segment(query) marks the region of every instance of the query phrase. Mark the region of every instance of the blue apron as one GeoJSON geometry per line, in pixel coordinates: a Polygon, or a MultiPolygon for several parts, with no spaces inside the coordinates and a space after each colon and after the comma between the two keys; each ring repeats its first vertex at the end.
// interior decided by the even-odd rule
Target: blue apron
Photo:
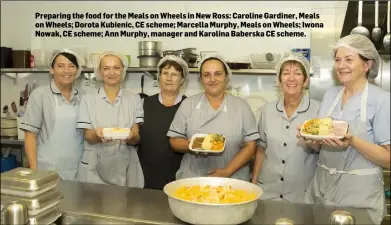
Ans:
{"type": "Polygon", "coordinates": [[[62,180],[77,180],[78,167],[81,159],[81,155],[83,151],[83,133],[76,129],[78,106],[73,106],[69,104],[63,104],[60,106],[58,102],[57,96],[54,96],[55,102],[55,124],[48,140],[38,147],[37,154],[37,168],[40,170],[50,170],[58,172],[62,180]]]}

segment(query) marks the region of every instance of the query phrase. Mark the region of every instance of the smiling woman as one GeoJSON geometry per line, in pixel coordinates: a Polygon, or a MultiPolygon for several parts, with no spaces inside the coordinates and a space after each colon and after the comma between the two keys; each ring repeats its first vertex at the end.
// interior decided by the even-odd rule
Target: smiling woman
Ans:
{"type": "Polygon", "coordinates": [[[67,49],[60,51],[55,51],[49,63],[50,71],[54,78],[48,87],[40,87],[34,90],[31,95],[28,102],[26,112],[21,122],[21,129],[25,131],[25,149],[31,169],[52,170],[58,172],[61,178],[65,180],[77,180],[78,167],[83,149],[83,134],[76,129],[77,108],[79,108],[81,93],[73,86],[75,79],[79,77],[81,72],[80,61],[76,54],[67,49]]]}

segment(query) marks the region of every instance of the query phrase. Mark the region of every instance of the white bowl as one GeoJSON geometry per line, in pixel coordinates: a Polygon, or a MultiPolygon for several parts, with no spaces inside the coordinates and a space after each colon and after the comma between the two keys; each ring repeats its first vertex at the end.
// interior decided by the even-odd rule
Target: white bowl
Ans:
{"type": "Polygon", "coordinates": [[[171,182],[166,185],[163,190],[168,197],[169,206],[174,216],[183,221],[191,224],[226,225],[240,224],[249,220],[254,214],[257,208],[258,200],[262,195],[263,193],[262,189],[258,186],[249,182],[230,178],[208,177],[200,177],[196,178],[192,178],[182,179],[171,182]],[[200,203],[183,200],[175,197],[174,194],[177,189],[187,185],[202,185],[200,186],[209,185],[213,186],[226,185],[230,185],[235,189],[240,189],[255,193],[257,198],[249,201],[238,203],[221,204],[205,203],[200,203]]]}

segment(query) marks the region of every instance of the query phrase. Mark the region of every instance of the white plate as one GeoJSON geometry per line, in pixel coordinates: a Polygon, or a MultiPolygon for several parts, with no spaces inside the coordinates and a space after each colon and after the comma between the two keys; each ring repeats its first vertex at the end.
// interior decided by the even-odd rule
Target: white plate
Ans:
{"type": "Polygon", "coordinates": [[[120,139],[124,139],[128,138],[130,133],[130,129],[128,128],[120,128],[124,130],[124,132],[113,132],[113,128],[103,128],[102,133],[103,131],[103,136],[106,138],[112,138],[113,140],[120,139]]]}
{"type": "MultiPolygon", "coordinates": [[[[220,153],[224,151],[226,142],[226,138],[225,140],[223,148],[221,151],[208,150],[198,149],[194,149],[192,148],[193,142],[196,139],[194,138],[201,137],[205,137],[209,135],[207,134],[197,134],[193,135],[189,144],[189,149],[194,152],[203,153],[220,153]]],[[[223,136],[224,138],[226,137],[224,136],[223,136]]]]}
{"type": "MultiPolygon", "coordinates": [[[[301,136],[305,137],[309,139],[316,140],[323,140],[329,138],[334,138],[343,139],[344,137],[343,135],[339,135],[337,136],[333,135],[325,136],[313,135],[305,134],[302,132],[303,126],[300,131],[301,136]]],[[[334,127],[334,124],[344,124],[346,125],[346,129],[344,130],[344,134],[346,134],[348,130],[349,124],[347,122],[343,121],[339,121],[333,120],[332,122],[334,127]]],[[[307,123],[308,120],[307,119],[304,123],[304,124],[307,123]]]]}

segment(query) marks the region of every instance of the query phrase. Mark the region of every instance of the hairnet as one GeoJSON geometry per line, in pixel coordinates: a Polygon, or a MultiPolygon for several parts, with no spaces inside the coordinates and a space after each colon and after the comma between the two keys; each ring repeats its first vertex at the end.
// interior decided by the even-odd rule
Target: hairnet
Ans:
{"type": "Polygon", "coordinates": [[[333,50],[334,56],[335,56],[337,49],[341,47],[345,47],[353,51],[366,58],[374,61],[373,64],[370,69],[368,74],[368,78],[373,79],[377,77],[379,68],[380,58],[379,54],[371,40],[364,36],[365,35],[356,34],[352,34],[342,38],[333,46],[333,50]]]}
{"type": "Polygon", "coordinates": [[[128,59],[124,56],[123,55],[116,52],[109,51],[102,53],[97,61],[95,66],[94,67],[94,73],[96,77],[97,80],[101,81],[104,79],[101,77],[100,70],[100,65],[102,58],[108,55],[112,55],[117,57],[121,60],[123,67],[123,71],[121,75],[121,82],[125,79],[126,71],[126,70],[128,67],[128,59]]]}
{"type": "Polygon", "coordinates": [[[164,57],[159,61],[159,62],[157,66],[157,72],[158,70],[157,78],[159,81],[160,72],[161,72],[159,68],[165,61],[169,61],[168,60],[177,62],[182,68],[182,72],[181,70],[183,76],[183,80],[182,80],[181,84],[186,84],[186,83],[188,79],[189,73],[188,64],[180,57],[173,55],[168,55],[164,57]]]}
{"type": "Polygon", "coordinates": [[[81,61],[78,55],[74,52],[69,49],[64,49],[60,50],[57,50],[53,51],[53,52],[48,65],[50,69],[51,67],[52,69],[52,64],[54,60],[59,54],[64,53],[68,53],[74,55],[76,59],[78,65],[78,69],[76,73],[75,79],[77,79],[80,75],[82,70],[81,61]]]}
{"type": "Polygon", "coordinates": [[[281,66],[286,62],[289,61],[295,61],[299,63],[304,67],[306,75],[308,80],[310,76],[310,64],[306,58],[301,54],[300,53],[286,52],[282,57],[278,63],[276,65],[277,80],[279,81],[278,79],[280,75],[281,66]]]}
{"type": "Polygon", "coordinates": [[[212,58],[214,58],[222,62],[225,67],[227,71],[227,83],[231,80],[232,76],[232,72],[230,68],[224,59],[219,55],[211,55],[203,59],[202,60],[199,64],[199,70],[201,74],[201,68],[203,64],[206,60],[208,60],[212,58]]]}

